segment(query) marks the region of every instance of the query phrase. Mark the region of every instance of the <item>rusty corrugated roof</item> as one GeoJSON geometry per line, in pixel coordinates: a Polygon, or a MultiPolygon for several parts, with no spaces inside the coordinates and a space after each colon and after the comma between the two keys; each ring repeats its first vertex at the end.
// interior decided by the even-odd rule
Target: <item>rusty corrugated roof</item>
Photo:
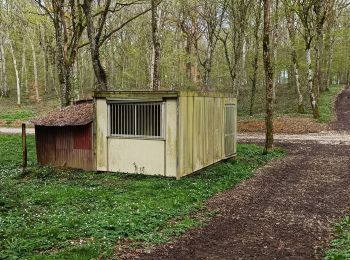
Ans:
{"type": "Polygon", "coordinates": [[[33,124],[39,126],[72,126],[85,125],[93,121],[93,103],[81,103],[83,104],[73,105],[62,109],[56,110],[51,112],[45,116],[32,121],[33,124]]]}

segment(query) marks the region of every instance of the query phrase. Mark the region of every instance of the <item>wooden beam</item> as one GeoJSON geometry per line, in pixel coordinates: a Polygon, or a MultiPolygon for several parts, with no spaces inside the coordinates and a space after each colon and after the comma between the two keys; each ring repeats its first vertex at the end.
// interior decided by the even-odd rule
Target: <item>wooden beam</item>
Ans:
{"type": "Polygon", "coordinates": [[[23,160],[23,164],[22,165],[24,170],[27,166],[27,150],[26,133],[26,124],[24,123],[22,123],[22,152],[23,160]]]}

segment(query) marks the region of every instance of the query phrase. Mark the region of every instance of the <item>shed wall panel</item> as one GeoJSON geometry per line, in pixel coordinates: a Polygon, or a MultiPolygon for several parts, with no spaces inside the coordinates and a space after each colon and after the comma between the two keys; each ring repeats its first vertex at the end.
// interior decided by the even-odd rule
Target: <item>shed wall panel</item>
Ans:
{"type": "Polygon", "coordinates": [[[165,175],[171,177],[177,177],[177,119],[178,121],[177,114],[177,99],[171,99],[166,102],[166,119],[165,125],[166,130],[165,153],[165,164],[166,166],[165,175]]]}
{"type": "Polygon", "coordinates": [[[188,113],[187,118],[187,136],[188,134],[187,143],[187,148],[188,146],[186,157],[186,161],[185,174],[188,174],[193,172],[193,138],[194,126],[193,122],[194,116],[194,98],[192,97],[188,97],[187,105],[188,109],[187,108],[188,113]]]}
{"type": "Polygon", "coordinates": [[[141,174],[152,175],[164,175],[165,169],[165,162],[164,158],[165,154],[165,146],[164,141],[160,140],[125,139],[120,138],[108,138],[108,159],[109,157],[108,171],[117,172],[141,174]]]}
{"type": "Polygon", "coordinates": [[[178,169],[181,174],[182,175],[185,171],[186,173],[186,156],[188,152],[187,141],[188,137],[187,130],[187,117],[188,113],[187,108],[187,102],[188,98],[186,97],[180,97],[179,100],[179,141],[179,166],[178,164],[179,169],[178,169]]]}
{"type": "Polygon", "coordinates": [[[108,125],[108,119],[107,106],[106,99],[96,99],[96,116],[95,120],[96,124],[96,146],[95,144],[96,150],[96,169],[99,171],[107,171],[108,160],[107,155],[107,147],[108,125]]]}
{"type": "MultiPolygon", "coordinates": [[[[180,113],[179,118],[179,124],[181,128],[179,139],[179,155],[180,159],[179,174],[181,177],[208,166],[225,158],[224,133],[225,128],[224,109],[226,103],[236,103],[235,99],[221,97],[209,96],[202,97],[200,96],[190,96],[192,97],[181,96],[179,100],[180,113]],[[182,115],[183,112],[187,115],[182,115]]],[[[234,144],[230,141],[230,145],[234,144]]]]}
{"type": "Polygon", "coordinates": [[[35,130],[36,147],[37,153],[37,159],[39,164],[42,165],[49,165],[50,163],[55,161],[56,142],[55,139],[55,128],[51,127],[52,128],[37,126],[36,125],[35,130]]]}
{"type": "Polygon", "coordinates": [[[79,132],[81,140],[91,138],[91,134],[89,135],[86,133],[91,133],[92,123],[84,126],[78,126],[70,127],[72,126],[60,127],[36,127],[36,135],[37,153],[38,163],[41,165],[48,165],[61,167],[74,168],[88,170],[94,170],[93,157],[92,149],[74,149],[74,133],[79,132]]]}
{"type": "Polygon", "coordinates": [[[204,152],[203,146],[204,130],[204,126],[205,126],[203,118],[204,118],[204,99],[200,97],[194,97],[194,110],[193,127],[194,131],[193,142],[193,171],[197,171],[203,167],[204,157],[203,150],[204,152]]]}
{"type": "Polygon", "coordinates": [[[213,161],[216,162],[222,159],[222,141],[223,137],[222,128],[222,108],[221,103],[222,105],[222,99],[220,98],[215,98],[214,101],[214,114],[213,119],[214,129],[213,134],[214,132],[213,139],[213,161]]]}

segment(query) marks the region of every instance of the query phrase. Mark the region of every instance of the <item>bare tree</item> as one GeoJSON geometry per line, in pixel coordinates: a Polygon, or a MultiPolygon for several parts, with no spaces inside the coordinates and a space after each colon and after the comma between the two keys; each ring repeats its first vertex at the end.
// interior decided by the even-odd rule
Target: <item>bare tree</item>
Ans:
{"type": "Polygon", "coordinates": [[[202,34],[204,37],[203,42],[195,41],[195,47],[197,54],[198,60],[204,71],[203,82],[203,90],[207,91],[210,87],[211,76],[214,54],[219,37],[220,33],[221,33],[223,20],[226,9],[226,1],[222,1],[218,0],[213,1],[205,0],[199,7],[199,12],[202,22],[202,34]],[[202,43],[202,45],[199,44],[202,43]]]}
{"type": "Polygon", "coordinates": [[[319,118],[320,114],[319,115],[318,98],[318,92],[317,87],[313,82],[313,74],[312,67],[311,52],[312,42],[315,36],[315,19],[313,11],[314,3],[318,1],[315,0],[297,0],[295,8],[296,12],[303,26],[303,30],[302,33],[304,41],[306,54],[307,80],[307,88],[309,93],[310,101],[313,113],[314,118],[319,118]]]}
{"type": "Polygon", "coordinates": [[[17,105],[20,106],[21,104],[21,93],[20,84],[19,73],[17,63],[17,59],[15,53],[14,46],[13,48],[13,43],[10,37],[10,35],[8,32],[8,42],[10,47],[10,51],[12,56],[13,61],[13,65],[15,72],[16,83],[17,99],[17,105]]]}
{"type": "Polygon", "coordinates": [[[144,1],[136,1],[128,3],[121,3],[117,2],[112,6],[111,0],[107,0],[98,2],[98,5],[94,7],[94,0],[84,0],[84,2],[81,6],[85,16],[86,21],[86,25],[89,42],[79,45],[78,48],[81,48],[87,45],[91,46],[90,47],[90,52],[94,71],[97,82],[95,89],[102,90],[107,90],[108,88],[107,75],[103,66],[102,65],[100,57],[100,49],[103,44],[108,40],[116,33],[123,29],[126,25],[148,12],[150,8],[141,11],[133,15],[128,19],[120,24],[108,30],[106,27],[107,18],[108,14],[112,13],[116,15],[117,13],[122,11],[126,8],[138,4],[140,4],[144,1]],[[95,25],[95,20],[98,22],[95,25]]]}
{"type": "Polygon", "coordinates": [[[36,102],[39,102],[40,100],[39,91],[38,76],[37,61],[36,54],[36,50],[32,39],[30,37],[29,39],[32,50],[32,54],[33,68],[34,80],[33,87],[35,92],[35,96],[36,102]]]}
{"type": "Polygon", "coordinates": [[[79,2],[78,0],[71,0],[66,2],[65,0],[52,0],[48,1],[40,0],[34,0],[46,13],[50,18],[53,23],[55,33],[56,47],[55,45],[56,57],[56,65],[58,69],[58,77],[60,85],[60,96],[61,106],[64,107],[70,105],[72,97],[72,75],[73,65],[76,59],[78,48],[85,26],[84,20],[79,2]]]}
{"type": "Polygon", "coordinates": [[[253,32],[254,36],[254,56],[252,64],[253,70],[253,74],[251,77],[252,84],[251,91],[250,107],[249,112],[250,116],[253,116],[253,109],[255,100],[257,81],[258,72],[259,64],[258,65],[259,60],[260,46],[261,38],[260,33],[262,18],[262,1],[260,0],[258,4],[254,7],[254,28],[253,32]]]}
{"type": "Polygon", "coordinates": [[[246,36],[249,19],[249,15],[252,7],[255,1],[249,0],[231,0],[227,2],[227,19],[226,23],[230,25],[228,29],[223,29],[223,36],[219,37],[224,46],[225,56],[228,67],[232,85],[233,93],[234,91],[238,97],[241,88],[246,84],[245,66],[246,46],[246,36]]]}
{"type": "Polygon", "coordinates": [[[266,127],[266,133],[265,148],[264,152],[266,153],[270,152],[273,148],[273,141],[274,143],[273,134],[273,73],[271,46],[271,11],[270,0],[264,0],[264,19],[263,42],[263,54],[265,74],[266,94],[266,117],[265,121],[266,127]]]}
{"type": "Polygon", "coordinates": [[[296,36],[297,30],[296,25],[297,27],[296,15],[294,10],[292,1],[288,0],[284,0],[285,16],[286,16],[288,33],[289,33],[289,37],[291,45],[291,59],[293,67],[293,71],[294,79],[298,96],[298,105],[297,109],[298,113],[304,113],[305,111],[304,106],[303,95],[301,90],[299,66],[297,53],[296,46],[296,36]]]}
{"type": "Polygon", "coordinates": [[[8,88],[7,74],[6,67],[6,58],[4,48],[4,38],[1,34],[0,37],[0,77],[1,83],[0,81],[1,87],[1,97],[6,97],[10,96],[8,94],[9,89],[8,88]]]}
{"type": "Polygon", "coordinates": [[[178,22],[182,32],[185,39],[185,49],[187,57],[186,64],[186,76],[189,81],[194,83],[198,83],[198,62],[193,60],[192,58],[194,50],[194,45],[198,40],[200,34],[198,13],[196,11],[193,5],[187,1],[183,1],[181,7],[181,14],[178,22]]]}
{"type": "Polygon", "coordinates": [[[151,81],[150,88],[155,91],[160,89],[160,54],[161,52],[160,47],[160,31],[159,33],[160,27],[160,11],[159,6],[160,0],[151,0],[151,16],[152,38],[152,51],[151,72],[151,81]]]}
{"type": "Polygon", "coordinates": [[[24,88],[27,95],[28,93],[28,81],[27,72],[26,55],[26,44],[23,44],[22,53],[21,70],[21,86],[23,90],[24,88]]]}

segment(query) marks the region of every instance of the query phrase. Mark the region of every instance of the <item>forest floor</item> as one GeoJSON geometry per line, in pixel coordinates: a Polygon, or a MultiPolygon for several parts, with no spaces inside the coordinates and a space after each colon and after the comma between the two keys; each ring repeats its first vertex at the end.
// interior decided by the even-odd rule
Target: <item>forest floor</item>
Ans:
{"type": "MultiPolygon", "coordinates": [[[[277,145],[285,148],[288,152],[288,156],[280,160],[271,162],[257,171],[254,177],[240,184],[232,189],[218,194],[206,203],[206,210],[217,212],[216,216],[204,227],[192,230],[184,235],[166,244],[158,245],[146,250],[130,250],[118,255],[123,258],[132,259],[246,259],[254,258],[259,259],[322,259],[330,242],[334,237],[334,223],[350,213],[350,162],[349,158],[350,148],[349,142],[350,126],[350,89],[346,89],[339,95],[335,104],[335,111],[338,119],[330,124],[329,128],[332,132],[315,135],[305,135],[298,138],[292,138],[287,135],[277,137],[277,145]]],[[[262,135],[255,135],[255,139],[242,135],[240,141],[247,143],[258,143],[263,141],[262,135]]]]}
{"type": "MultiPolygon", "coordinates": [[[[279,103],[275,104],[274,131],[275,133],[294,134],[319,133],[319,132],[328,131],[332,129],[329,124],[332,121],[334,121],[334,106],[337,96],[343,91],[344,87],[341,85],[331,85],[328,91],[322,93],[319,99],[320,118],[317,120],[313,119],[310,113],[299,114],[293,113],[291,106],[290,108],[292,102],[287,100],[294,98],[292,96],[282,97],[286,104],[281,104],[279,103]]],[[[264,108],[260,106],[260,114],[256,114],[252,117],[249,117],[243,114],[241,110],[238,119],[238,133],[250,133],[265,132],[264,108]]],[[[306,110],[310,112],[310,108],[306,107],[306,110]]]]}

